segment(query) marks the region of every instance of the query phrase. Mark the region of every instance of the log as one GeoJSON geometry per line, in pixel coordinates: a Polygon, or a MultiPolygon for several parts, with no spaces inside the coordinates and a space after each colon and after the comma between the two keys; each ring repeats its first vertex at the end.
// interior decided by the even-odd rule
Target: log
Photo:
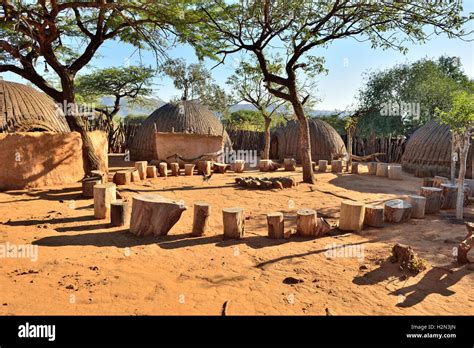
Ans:
{"type": "Polygon", "coordinates": [[[100,184],[102,183],[102,179],[97,177],[89,177],[91,178],[86,178],[82,180],[82,195],[85,197],[93,197],[94,193],[93,189],[95,185],[100,184]]]}
{"type": "Polygon", "coordinates": [[[284,170],[287,171],[295,171],[296,169],[296,160],[293,158],[284,158],[284,170]]]}
{"type": "Polygon", "coordinates": [[[345,231],[362,231],[365,215],[365,204],[361,202],[357,202],[346,200],[341,202],[340,216],[339,225],[339,229],[345,231]]]}
{"type": "Polygon", "coordinates": [[[279,212],[272,212],[268,214],[267,215],[268,237],[274,239],[281,239],[285,238],[284,227],[284,218],[283,213],[279,212]]]}
{"type": "Polygon", "coordinates": [[[368,170],[368,174],[371,175],[376,175],[377,166],[377,162],[371,162],[367,163],[368,170]]]}
{"type": "Polygon", "coordinates": [[[148,165],[147,161],[139,161],[135,162],[135,168],[138,170],[141,181],[142,180],[146,179],[146,169],[148,165]]]}
{"type": "Polygon", "coordinates": [[[364,224],[367,226],[373,227],[380,228],[384,227],[384,206],[382,205],[370,205],[365,207],[365,211],[364,224]]]}
{"type": "Polygon", "coordinates": [[[421,187],[420,190],[420,196],[422,196],[426,198],[425,210],[425,214],[435,214],[439,212],[440,211],[441,203],[441,196],[442,190],[441,188],[429,187],[421,187]]]}
{"type": "Polygon", "coordinates": [[[321,236],[326,234],[331,231],[331,226],[327,220],[322,217],[318,217],[317,220],[317,231],[316,235],[319,236],[321,236]]]}
{"type": "Polygon", "coordinates": [[[147,166],[146,173],[147,178],[156,178],[157,176],[157,171],[156,166],[152,165],[151,166],[147,166]]]}
{"type": "Polygon", "coordinates": [[[199,174],[208,176],[211,175],[212,171],[212,162],[210,161],[199,161],[197,170],[199,174]]]}
{"type": "Polygon", "coordinates": [[[440,209],[444,210],[455,209],[457,204],[457,199],[458,185],[446,184],[441,184],[440,187],[442,191],[441,196],[441,205],[440,209]]]}
{"type": "Polygon", "coordinates": [[[411,217],[412,211],[412,206],[407,202],[403,200],[399,199],[394,199],[396,200],[392,200],[385,202],[384,213],[384,218],[386,222],[395,223],[399,223],[408,221],[411,217]]]}
{"type": "Polygon", "coordinates": [[[422,186],[425,187],[433,187],[434,179],[429,177],[425,177],[424,179],[423,177],[423,181],[422,186]]]}
{"type": "Polygon", "coordinates": [[[222,208],[223,217],[224,239],[239,239],[244,236],[245,228],[244,210],[239,207],[232,207],[228,208],[222,208]]]}
{"type": "Polygon", "coordinates": [[[398,180],[402,180],[402,166],[400,165],[389,165],[388,168],[388,177],[389,179],[398,180]]]}
{"type": "Polygon", "coordinates": [[[318,171],[321,172],[325,172],[327,171],[328,161],[326,160],[319,160],[318,163],[318,171]]]}
{"type": "Polygon", "coordinates": [[[245,165],[245,161],[243,160],[235,160],[233,164],[232,162],[232,170],[237,173],[242,173],[244,171],[245,165]]]}
{"type": "Polygon", "coordinates": [[[389,176],[388,175],[388,164],[386,163],[377,163],[376,172],[376,176],[385,177],[389,176]]]}
{"type": "Polygon", "coordinates": [[[185,164],[184,167],[185,171],[185,175],[188,176],[193,176],[194,172],[194,169],[195,165],[193,164],[185,164]]]}
{"type": "Polygon", "coordinates": [[[159,164],[159,173],[160,177],[167,177],[168,175],[168,167],[166,162],[163,162],[159,164]]]}
{"type": "Polygon", "coordinates": [[[458,246],[457,259],[458,263],[463,264],[471,263],[472,261],[469,259],[468,254],[474,244],[474,238],[473,233],[474,223],[470,222],[465,222],[468,233],[464,239],[458,246]]]}
{"type": "Polygon", "coordinates": [[[435,176],[433,180],[434,180],[433,185],[433,187],[440,188],[442,184],[448,184],[450,183],[450,179],[442,176],[435,176]]]}
{"type": "Polygon", "coordinates": [[[229,167],[229,165],[224,163],[219,163],[215,162],[214,164],[213,162],[213,169],[214,173],[219,173],[224,174],[229,167]]]}
{"type": "Polygon", "coordinates": [[[412,195],[408,196],[407,201],[412,207],[412,213],[411,218],[418,219],[422,219],[425,217],[426,197],[417,195],[412,195]]]}
{"type": "Polygon", "coordinates": [[[106,174],[104,171],[98,170],[92,170],[91,173],[91,177],[97,177],[101,178],[101,183],[105,183],[108,182],[107,172],[106,174]]]}
{"type": "Polygon", "coordinates": [[[343,167],[342,160],[332,160],[331,163],[331,169],[332,173],[334,173],[338,174],[342,173],[343,169],[343,167]]]}
{"type": "Polygon", "coordinates": [[[392,254],[390,258],[390,262],[394,263],[399,262],[401,270],[410,272],[411,274],[415,275],[425,270],[427,265],[426,261],[420,258],[413,250],[410,246],[405,245],[396,243],[392,249],[392,254]]]}
{"type": "Polygon", "coordinates": [[[117,171],[114,176],[113,181],[116,185],[129,185],[131,181],[131,172],[128,170],[120,170],[122,171],[117,171]]]}
{"type": "Polygon", "coordinates": [[[357,162],[353,162],[351,166],[351,173],[354,174],[359,174],[359,163],[357,162]]]}
{"type": "Polygon", "coordinates": [[[318,231],[317,230],[317,212],[312,209],[299,209],[297,212],[297,227],[296,231],[299,236],[307,237],[308,236],[316,236],[318,231]]]}
{"type": "Polygon", "coordinates": [[[179,176],[180,174],[180,170],[179,163],[171,163],[170,165],[171,171],[171,175],[174,176],[179,176]]]}
{"type": "Polygon", "coordinates": [[[128,202],[124,202],[123,200],[116,200],[115,202],[111,203],[110,215],[111,221],[111,225],[114,226],[124,226],[129,225],[130,221],[130,207],[128,202]]]}
{"type": "Polygon", "coordinates": [[[131,182],[140,182],[141,180],[139,172],[137,169],[135,169],[131,171],[131,182]]]}
{"type": "Polygon", "coordinates": [[[202,236],[209,232],[209,217],[211,212],[211,208],[210,204],[204,201],[195,201],[194,204],[194,214],[193,219],[192,236],[202,236]]]}
{"type": "Polygon", "coordinates": [[[103,184],[98,184],[93,187],[94,193],[94,216],[99,219],[104,219],[110,216],[110,204],[116,201],[116,185],[113,183],[107,183],[103,184]]]}
{"type": "Polygon", "coordinates": [[[176,223],[180,218],[183,212],[187,209],[185,205],[175,201],[156,194],[138,194],[133,197],[132,202],[132,210],[130,224],[130,232],[138,236],[158,236],[167,235],[169,231],[176,223]]]}
{"type": "Polygon", "coordinates": [[[271,160],[260,160],[259,166],[259,170],[262,172],[266,172],[273,171],[277,170],[280,166],[276,163],[271,160]]]}

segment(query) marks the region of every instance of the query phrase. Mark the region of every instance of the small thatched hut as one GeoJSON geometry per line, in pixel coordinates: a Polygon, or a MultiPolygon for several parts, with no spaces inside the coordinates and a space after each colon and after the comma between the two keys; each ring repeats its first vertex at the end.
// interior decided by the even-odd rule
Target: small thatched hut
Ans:
{"type": "Polygon", "coordinates": [[[194,101],[181,101],[173,103],[168,103],[155,110],[144,122],[133,137],[130,148],[130,155],[132,160],[155,160],[186,162],[193,162],[203,158],[216,159],[225,146],[230,146],[230,140],[222,124],[213,112],[206,106],[194,101]]]}
{"type": "Polygon", "coordinates": [[[38,91],[31,87],[22,84],[0,80],[0,132],[17,132],[48,131],[58,133],[70,132],[70,129],[61,110],[50,97],[43,93],[38,91]]]}
{"type": "MultiPolygon", "coordinates": [[[[403,170],[414,174],[417,170],[434,175],[450,176],[451,154],[451,134],[448,126],[440,124],[433,120],[431,120],[417,130],[408,140],[405,151],[402,157],[402,164],[403,170]]],[[[467,173],[465,177],[472,178],[472,171],[473,151],[471,145],[468,157],[467,166],[467,173]]]]}
{"type": "MultiPolygon", "coordinates": [[[[316,162],[319,160],[331,160],[336,154],[347,154],[345,145],[341,137],[333,127],[324,121],[316,119],[309,119],[311,150],[312,160],[316,162]]],[[[301,158],[298,145],[299,127],[297,121],[290,121],[283,127],[278,128],[271,134],[270,153],[270,158],[275,159],[282,160],[286,157],[294,157],[299,161],[301,158]]]]}

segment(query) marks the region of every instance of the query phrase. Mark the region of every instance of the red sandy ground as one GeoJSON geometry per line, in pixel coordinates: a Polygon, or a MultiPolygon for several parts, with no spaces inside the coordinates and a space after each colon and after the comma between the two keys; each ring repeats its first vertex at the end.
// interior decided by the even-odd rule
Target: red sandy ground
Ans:
{"type": "MultiPolygon", "coordinates": [[[[422,180],[406,174],[401,182],[367,175],[363,166],[361,175],[317,173],[317,185],[300,184],[296,189],[261,191],[236,188],[233,184],[236,173],[215,174],[209,183],[203,183],[200,176],[157,178],[118,189],[129,200],[135,191],[159,194],[185,202],[188,208],[166,238],[137,238],[122,228],[109,228],[106,221],[93,218],[93,200],[80,198],[80,185],[0,193],[0,243],[39,245],[39,260],[0,258],[0,315],[54,314],[65,315],[161,314],[222,315],[223,304],[227,301],[227,315],[296,314],[325,315],[327,310],[336,315],[474,314],[473,266],[459,266],[453,261],[452,250],[466,234],[465,226],[455,223],[452,211],[379,229],[366,229],[360,234],[332,231],[330,236],[314,239],[269,240],[266,236],[266,212],[283,211],[286,217],[286,229],[295,229],[295,210],[305,207],[313,208],[335,225],[338,217],[340,201],[345,197],[366,202],[377,202],[417,193],[422,180]],[[398,242],[411,245],[418,254],[429,262],[429,268],[417,276],[406,278],[398,266],[387,261],[392,245],[398,242]],[[246,237],[239,241],[223,241],[221,208],[240,205],[246,212],[246,237]],[[190,237],[193,201],[208,200],[212,206],[211,224],[215,235],[196,238],[190,237]],[[363,246],[364,256],[362,260],[352,257],[328,257],[325,250],[333,244],[363,246]],[[288,276],[302,281],[296,284],[283,283],[288,276]],[[295,206],[289,209],[289,200],[293,200],[295,206]],[[75,210],[68,204],[75,200],[75,210]]],[[[268,174],[249,172],[244,175],[291,175],[300,180],[302,172],[268,174]]],[[[467,218],[472,219],[474,211],[472,205],[466,209],[467,218]]]]}

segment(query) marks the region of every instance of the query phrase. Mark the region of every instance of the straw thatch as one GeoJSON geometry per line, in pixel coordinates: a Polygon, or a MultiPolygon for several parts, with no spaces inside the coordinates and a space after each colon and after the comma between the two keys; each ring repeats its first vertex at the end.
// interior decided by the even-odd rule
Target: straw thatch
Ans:
{"type": "Polygon", "coordinates": [[[155,143],[155,133],[174,133],[217,136],[222,136],[225,146],[231,146],[230,140],[222,124],[213,112],[206,106],[194,101],[181,101],[173,103],[168,103],[155,110],[143,123],[137,131],[133,138],[130,148],[130,153],[132,160],[147,160],[158,159],[157,149],[155,143]]]}
{"type": "MultiPolygon", "coordinates": [[[[308,119],[309,124],[312,160],[316,162],[319,160],[330,160],[337,154],[347,154],[346,148],[341,137],[333,127],[324,121],[316,119],[308,119]]],[[[286,157],[294,157],[299,161],[301,158],[298,142],[299,126],[297,121],[289,121],[284,127],[278,128],[273,132],[271,138],[270,157],[274,159],[282,160],[286,157]]]]}
{"type": "MultiPolygon", "coordinates": [[[[402,165],[404,170],[408,172],[413,173],[419,170],[426,172],[431,172],[431,175],[439,175],[450,176],[451,152],[451,134],[448,126],[440,124],[433,120],[431,120],[415,132],[409,139],[404,153],[402,157],[402,165]]],[[[472,147],[471,145],[468,157],[467,166],[467,177],[472,177],[472,147]]]]}
{"type": "Polygon", "coordinates": [[[40,131],[48,131],[60,133],[69,132],[70,129],[61,110],[49,96],[30,87],[22,84],[0,80],[0,132],[17,132],[40,131]]]}

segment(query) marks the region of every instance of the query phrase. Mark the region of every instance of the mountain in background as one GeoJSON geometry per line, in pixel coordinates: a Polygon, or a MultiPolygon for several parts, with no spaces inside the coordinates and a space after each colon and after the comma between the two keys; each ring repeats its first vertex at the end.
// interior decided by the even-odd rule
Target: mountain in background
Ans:
{"type": "MultiPolygon", "coordinates": [[[[138,104],[128,102],[128,98],[122,98],[120,104],[121,108],[118,114],[120,117],[124,117],[128,115],[149,115],[158,108],[165,104],[165,102],[159,98],[153,97],[142,97],[143,101],[138,104]]],[[[106,106],[112,106],[114,103],[114,97],[101,97],[101,103],[106,106]]]]}
{"type": "MultiPolygon", "coordinates": [[[[346,116],[350,114],[347,112],[342,112],[339,110],[311,110],[309,113],[311,117],[329,116],[334,114],[341,113],[341,116],[346,116]]],[[[237,104],[230,107],[230,112],[235,112],[241,110],[249,110],[253,111],[257,110],[254,106],[250,104],[246,104],[242,103],[243,104],[237,104]]],[[[281,112],[286,111],[282,107],[281,112]]]]}

